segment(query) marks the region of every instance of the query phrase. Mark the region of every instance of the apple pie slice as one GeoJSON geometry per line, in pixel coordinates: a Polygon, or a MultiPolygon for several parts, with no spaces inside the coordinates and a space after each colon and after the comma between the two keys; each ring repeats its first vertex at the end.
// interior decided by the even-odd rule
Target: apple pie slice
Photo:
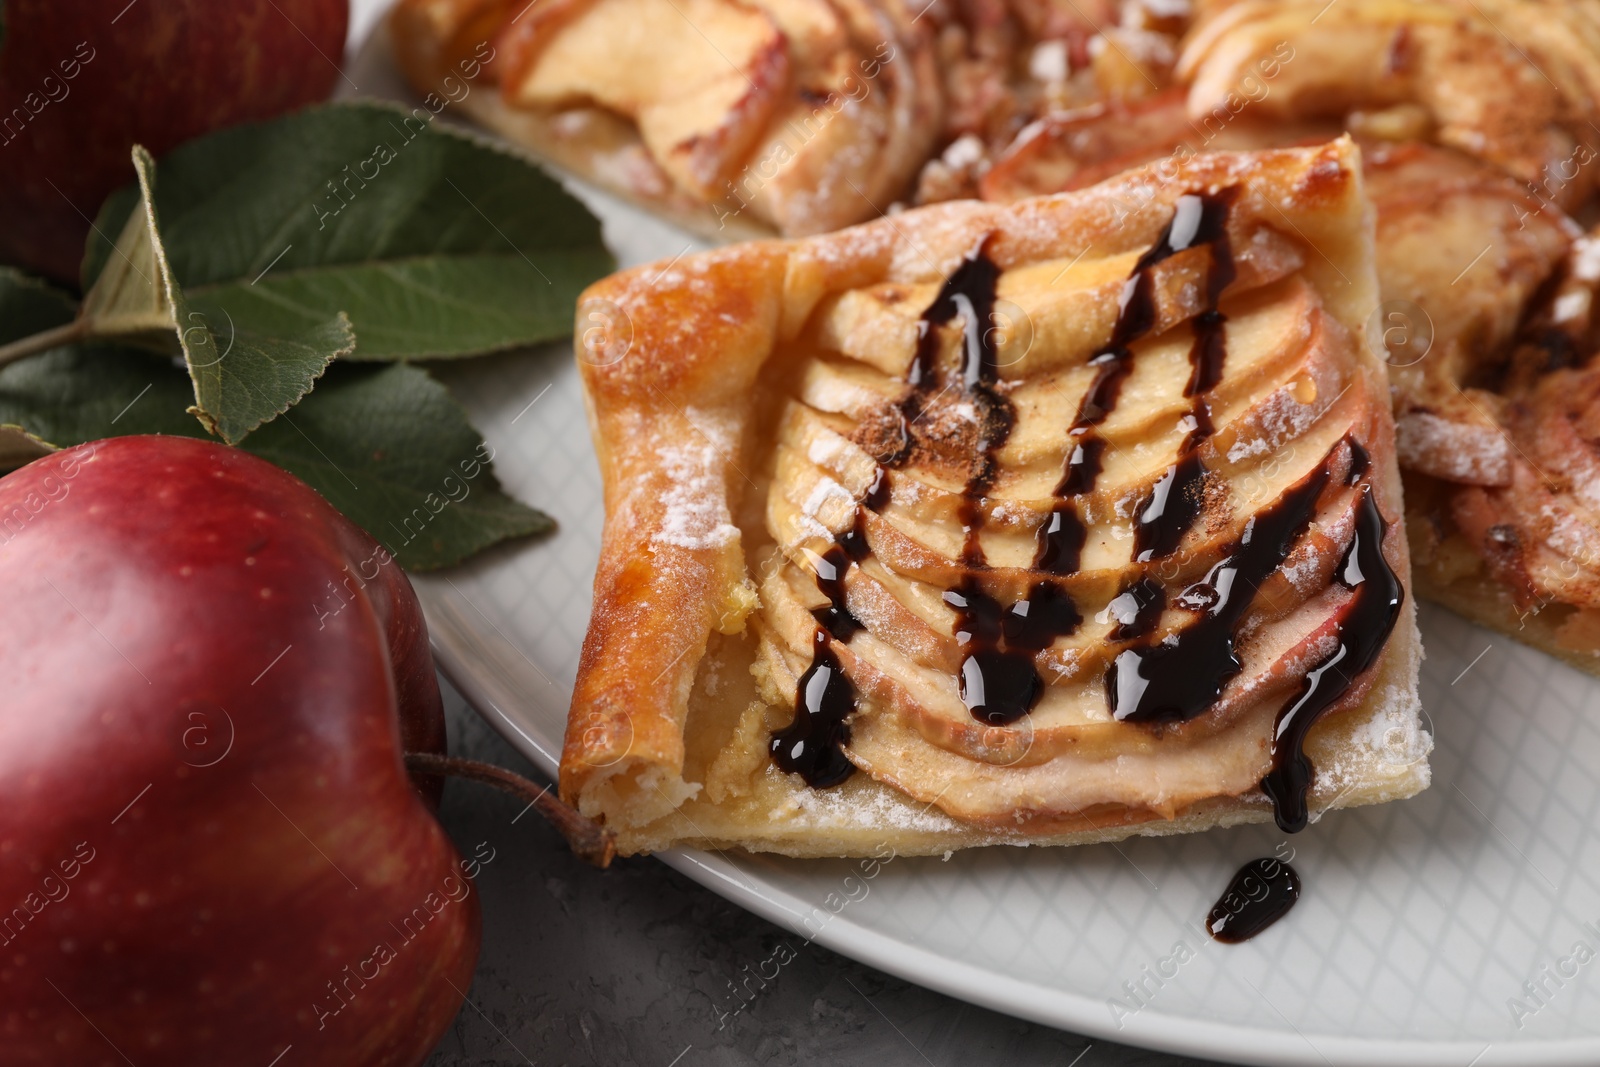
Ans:
{"type": "Polygon", "coordinates": [[[1088,190],[1003,207],[970,202],[921,209],[823,237],[752,243],[620,273],[590,288],[578,309],[617,328],[580,337],[579,357],[605,484],[606,518],[591,621],[571,707],[561,771],[562,795],[613,830],[624,853],[688,843],[804,855],[927,854],[978,844],[1076,843],[1274,819],[1291,832],[1325,809],[1411,796],[1429,781],[1415,685],[1418,657],[1386,378],[1360,327],[1377,294],[1357,149],[1347,140],[1314,148],[1194,158],[1168,174],[1138,170],[1088,190]]]}
{"type": "Polygon", "coordinates": [[[932,45],[933,24],[898,0],[540,0],[399,0],[389,22],[399,64],[419,91],[441,93],[482,123],[564,167],[701,231],[723,237],[779,232],[798,235],[825,232],[874,216],[899,197],[930,153],[943,114],[932,45]],[[468,74],[484,85],[463,88],[468,74]]]}

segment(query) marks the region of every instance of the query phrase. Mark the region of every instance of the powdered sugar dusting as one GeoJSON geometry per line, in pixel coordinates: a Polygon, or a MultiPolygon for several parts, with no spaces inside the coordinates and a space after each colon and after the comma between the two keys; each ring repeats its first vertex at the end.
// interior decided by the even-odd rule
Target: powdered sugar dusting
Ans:
{"type": "Polygon", "coordinates": [[[842,437],[835,434],[817,434],[808,444],[807,457],[812,463],[824,468],[830,468],[834,462],[847,446],[847,441],[842,437]]]}
{"type": "Polygon", "coordinates": [[[1431,777],[1428,758],[1433,748],[1433,737],[1424,726],[1424,715],[1418,698],[1414,692],[1392,684],[1367,698],[1374,708],[1370,716],[1353,729],[1349,745],[1336,747],[1327,762],[1317,765],[1316,790],[1318,794],[1336,796],[1353,788],[1370,788],[1376,779],[1385,777],[1406,780],[1420,778],[1420,784],[1403,795],[1425,788],[1431,777]]]}
{"type": "Polygon", "coordinates": [[[687,416],[697,431],[687,439],[657,444],[656,451],[667,485],[662,499],[663,515],[660,525],[652,534],[651,542],[696,550],[718,548],[739,539],[740,531],[732,523],[727,504],[723,470],[731,453],[732,435],[718,431],[713,420],[696,417],[691,411],[687,416]]]}
{"type": "Polygon", "coordinates": [[[1326,407],[1302,404],[1294,400],[1286,389],[1270,394],[1256,417],[1259,429],[1253,434],[1238,434],[1225,455],[1229,462],[1235,464],[1254,457],[1276,451],[1285,441],[1303,436],[1326,407]]]}
{"type": "MultiPolygon", "coordinates": [[[[793,797],[793,813],[795,817],[815,821],[829,828],[859,827],[868,829],[922,832],[956,832],[964,827],[935,806],[920,804],[891,789],[868,789],[844,791],[800,790],[793,797]]],[[[769,773],[781,773],[772,768],[769,773]]]]}
{"type": "Polygon", "coordinates": [[[1396,443],[1398,456],[1402,466],[1458,481],[1480,484],[1505,484],[1510,479],[1510,458],[1506,438],[1494,428],[1463,424],[1425,412],[1408,412],[1396,420],[1396,443]]]}
{"type": "Polygon", "coordinates": [[[805,515],[826,521],[823,511],[830,501],[835,502],[835,507],[847,507],[853,510],[855,505],[855,499],[842,485],[830,478],[819,478],[802,507],[805,515]]]}

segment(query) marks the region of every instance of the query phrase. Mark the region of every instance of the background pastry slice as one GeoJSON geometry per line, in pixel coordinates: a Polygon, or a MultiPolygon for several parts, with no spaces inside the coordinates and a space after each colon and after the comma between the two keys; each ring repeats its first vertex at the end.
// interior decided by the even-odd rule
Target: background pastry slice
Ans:
{"type": "Polygon", "coordinates": [[[669,216],[681,224],[721,239],[778,232],[797,235],[821,233],[872,217],[900,198],[932,149],[944,114],[934,52],[935,25],[897,0],[544,0],[399,0],[389,22],[399,65],[416,88],[448,95],[477,120],[571,171],[669,216]],[[471,69],[483,87],[461,94],[461,70],[471,69]]]}
{"type": "Polygon", "coordinates": [[[1230,6],[1200,25],[1186,46],[1177,74],[1194,79],[1187,95],[1191,118],[1221,104],[1230,81],[1273,42],[1290,41],[1297,52],[1255,111],[1275,124],[1319,117],[1341,121],[1369,138],[1367,176],[1378,213],[1378,271],[1383,305],[1373,323],[1390,341],[1398,440],[1420,593],[1593,673],[1600,673],[1600,438],[1594,427],[1600,378],[1593,306],[1600,269],[1595,242],[1572,220],[1592,214],[1600,146],[1600,3],[1529,0],[1395,4],[1365,0],[1317,18],[1318,3],[1230,6]]]}
{"type": "Polygon", "coordinates": [[[884,843],[909,854],[989,843],[1069,843],[1272,819],[1294,831],[1319,809],[1407,797],[1426,786],[1428,739],[1418,725],[1416,644],[1386,380],[1360,325],[1375,296],[1369,220],[1355,147],[1344,141],[1316,148],[1196,158],[1172,170],[1134,172],[1092,189],[1013,205],[947,204],[806,241],[754,243],[621,273],[592,287],[578,313],[602,309],[627,337],[581,340],[580,357],[605,484],[607,516],[592,619],[577,680],[562,766],[562,794],[613,829],[624,852],[688,842],[812,855],[863,854],[884,843]]]}

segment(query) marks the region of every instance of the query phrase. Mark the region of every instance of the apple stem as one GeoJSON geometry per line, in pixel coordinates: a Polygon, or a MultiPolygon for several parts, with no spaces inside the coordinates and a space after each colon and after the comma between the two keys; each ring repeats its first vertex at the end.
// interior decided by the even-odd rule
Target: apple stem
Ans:
{"type": "Polygon", "coordinates": [[[17,340],[0,346],[0,367],[16,361],[83,338],[89,334],[84,319],[74,319],[73,321],[17,340]]]}
{"type": "Polygon", "coordinates": [[[562,834],[575,854],[598,868],[606,868],[616,853],[614,834],[558,799],[547,786],[541,787],[527,778],[495,765],[479,761],[426,753],[406,753],[404,758],[407,769],[415,775],[458,777],[494,785],[527,801],[562,834]]]}

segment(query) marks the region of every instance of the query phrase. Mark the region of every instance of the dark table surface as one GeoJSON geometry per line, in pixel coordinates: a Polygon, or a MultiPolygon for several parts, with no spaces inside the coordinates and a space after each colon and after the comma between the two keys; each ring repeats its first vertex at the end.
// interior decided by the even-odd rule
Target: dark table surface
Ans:
{"type": "MultiPolygon", "coordinates": [[[[484,907],[484,947],[467,1003],[429,1061],[429,1067],[478,1067],[529,1064],[539,1067],[728,1067],[753,1064],[821,1064],[845,1067],[1198,1067],[1201,1063],[1087,1038],[1008,1017],[924,989],[807,942],[732,904],[650,857],[621,859],[603,873],[574,860],[555,833],[517,799],[473,783],[451,782],[440,815],[460,849],[469,852],[486,841],[494,856],[477,879],[484,907]],[[742,966],[770,958],[786,941],[796,956],[742,1011],[725,1019],[742,966]]],[[[506,766],[538,780],[539,773],[491,729],[446,685],[452,752],[506,766]]]]}

